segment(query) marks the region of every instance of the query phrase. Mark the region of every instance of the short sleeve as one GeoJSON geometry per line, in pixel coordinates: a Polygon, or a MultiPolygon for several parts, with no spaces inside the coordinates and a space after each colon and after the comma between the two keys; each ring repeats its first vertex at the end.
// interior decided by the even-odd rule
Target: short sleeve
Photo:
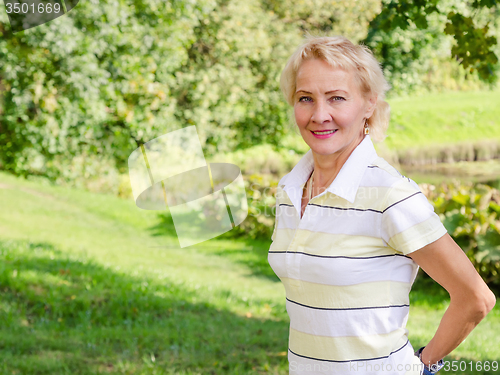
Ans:
{"type": "Polygon", "coordinates": [[[435,213],[432,205],[421,191],[416,183],[409,179],[402,179],[390,188],[385,199],[384,208],[382,212],[381,235],[384,241],[390,246],[396,250],[406,255],[427,245],[437,240],[447,233],[446,229],[440,220],[439,216],[435,213]]]}

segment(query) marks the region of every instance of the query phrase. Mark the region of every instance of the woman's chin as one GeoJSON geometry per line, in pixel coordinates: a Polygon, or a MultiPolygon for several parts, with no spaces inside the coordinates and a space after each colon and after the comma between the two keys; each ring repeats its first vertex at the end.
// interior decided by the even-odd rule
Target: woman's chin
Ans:
{"type": "Polygon", "coordinates": [[[310,147],[313,152],[313,153],[321,155],[329,155],[338,152],[339,148],[335,146],[329,145],[331,146],[321,145],[322,146],[314,145],[310,146],[310,147]]]}

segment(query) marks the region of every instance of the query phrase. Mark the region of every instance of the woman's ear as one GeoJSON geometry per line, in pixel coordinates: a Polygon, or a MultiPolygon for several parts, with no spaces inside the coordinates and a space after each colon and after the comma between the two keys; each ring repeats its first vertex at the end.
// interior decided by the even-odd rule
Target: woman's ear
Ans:
{"type": "Polygon", "coordinates": [[[378,99],[377,95],[372,94],[372,95],[368,97],[367,104],[368,104],[366,113],[365,117],[369,119],[372,115],[376,107],[377,103],[377,99],[378,99]]]}

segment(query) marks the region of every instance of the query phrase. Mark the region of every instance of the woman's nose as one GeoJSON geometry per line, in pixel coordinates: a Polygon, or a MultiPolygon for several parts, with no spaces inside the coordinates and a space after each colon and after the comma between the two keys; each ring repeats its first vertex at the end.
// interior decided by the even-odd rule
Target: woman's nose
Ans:
{"type": "Polygon", "coordinates": [[[323,122],[328,121],[332,118],[328,110],[328,106],[326,104],[321,102],[317,102],[314,107],[313,114],[311,118],[311,121],[318,123],[325,123],[323,122]]]}

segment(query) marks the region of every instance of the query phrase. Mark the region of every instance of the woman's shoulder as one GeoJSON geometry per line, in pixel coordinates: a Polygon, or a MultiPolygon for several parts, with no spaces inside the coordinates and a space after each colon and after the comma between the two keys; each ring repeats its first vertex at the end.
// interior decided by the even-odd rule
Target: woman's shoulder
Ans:
{"type": "Polygon", "coordinates": [[[381,181],[384,181],[384,185],[389,186],[399,185],[404,186],[404,185],[411,186],[419,190],[418,186],[413,180],[408,177],[403,175],[393,166],[381,157],[376,157],[371,163],[368,167],[381,181]]]}
{"type": "Polygon", "coordinates": [[[419,186],[410,178],[401,174],[398,170],[381,157],[377,157],[369,166],[370,173],[372,174],[371,179],[379,186],[384,186],[386,192],[384,200],[386,205],[390,205],[397,201],[408,198],[411,196],[421,193],[419,186]]]}

